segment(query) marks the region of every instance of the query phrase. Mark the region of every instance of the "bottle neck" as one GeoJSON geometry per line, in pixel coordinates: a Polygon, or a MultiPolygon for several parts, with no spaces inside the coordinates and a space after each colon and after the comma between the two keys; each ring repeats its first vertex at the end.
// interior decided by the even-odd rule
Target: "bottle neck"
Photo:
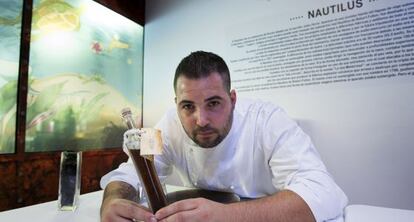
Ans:
{"type": "Polygon", "coordinates": [[[124,119],[125,122],[129,130],[130,129],[135,129],[137,128],[135,122],[132,117],[131,115],[127,115],[129,116],[125,116],[124,119]]]}

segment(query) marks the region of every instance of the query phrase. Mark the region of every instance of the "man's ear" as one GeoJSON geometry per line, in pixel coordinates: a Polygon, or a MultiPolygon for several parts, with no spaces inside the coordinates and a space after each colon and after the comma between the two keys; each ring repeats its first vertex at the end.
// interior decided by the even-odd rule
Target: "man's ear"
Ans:
{"type": "Polygon", "coordinates": [[[230,92],[230,97],[233,108],[235,107],[236,101],[237,99],[236,92],[233,88],[230,92]]]}

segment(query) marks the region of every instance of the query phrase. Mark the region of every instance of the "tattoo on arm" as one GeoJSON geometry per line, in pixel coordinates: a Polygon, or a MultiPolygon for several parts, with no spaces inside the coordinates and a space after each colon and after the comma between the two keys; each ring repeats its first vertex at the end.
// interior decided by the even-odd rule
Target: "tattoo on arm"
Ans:
{"type": "Polygon", "coordinates": [[[138,194],[134,187],[127,183],[123,182],[113,182],[109,184],[108,185],[104,192],[104,200],[107,198],[118,198],[130,200],[136,202],[138,199],[138,194]]]}
{"type": "Polygon", "coordinates": [[[135,202],[137,202],[138,198],[137,194],[138,194],[134,187],[127,183],[119,181],[115,181],[108,184],[105,189],[101,206],[100,211],[101,219],[102,217],[102,213],[104,209],[108,202],[112,199],[126,199],[135,202]]]}

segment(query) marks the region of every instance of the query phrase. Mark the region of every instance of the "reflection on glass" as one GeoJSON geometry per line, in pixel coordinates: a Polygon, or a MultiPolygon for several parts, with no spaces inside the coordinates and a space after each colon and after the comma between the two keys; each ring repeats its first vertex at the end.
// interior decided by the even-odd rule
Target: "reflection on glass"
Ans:
{"type": "Polygon", "coordinates": [[[11,0],[9,1],[0,1],[0,154],[5,153],[13,153],[15,144],[16,116],[17,82],[18,75],[20,40],[21,26],[22,4],[23,0],[11,0]]]}
{"type": "Polygon", "coordinates": [[[79,150],[102,148],[119,147],[122,141],[122,134],[125,129],[118,114],[122,108],[128,106],[132,108],[134,113],[141,115],[142,79],[143,27],[112,11],[91,0],[34,0],[30,53],[30,65],[31,69],[27,102],[26,137],[26,151],[48,151],[68,149],[79,150]]]}

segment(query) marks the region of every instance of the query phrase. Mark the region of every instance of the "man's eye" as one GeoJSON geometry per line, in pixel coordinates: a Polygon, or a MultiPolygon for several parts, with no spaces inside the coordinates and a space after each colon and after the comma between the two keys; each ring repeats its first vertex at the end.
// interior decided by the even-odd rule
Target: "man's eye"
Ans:
{"type": "Polygon", "coordinates": [[[182,106],[182,109],[187,110],[191,110],[195,107],[191,104],[186,104],[182,106]]]}
{"type": "Polygon", "coordinates": [[[212,101],[208,103],[208,106],[212,108],[217,106],[221,103],[217,101],[212,101]]]}

